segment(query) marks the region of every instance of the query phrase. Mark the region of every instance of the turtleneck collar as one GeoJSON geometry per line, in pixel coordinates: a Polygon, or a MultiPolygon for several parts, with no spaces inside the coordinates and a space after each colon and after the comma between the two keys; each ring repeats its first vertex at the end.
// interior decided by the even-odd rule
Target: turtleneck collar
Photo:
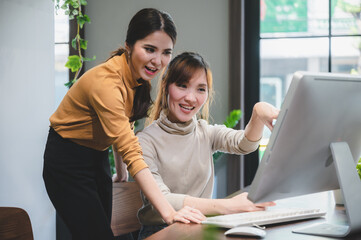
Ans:
{"type": "Polygon", "coordinates": [[[159,117],[156,122],[162,129],[168,133],[173,134],[182,135],[186,135],[194,131],[196,125],[197,119],[195,114],[192,119],[190,121],[183,123],[174,123],[169,120],[167,116],[166,111],[162,110],[159,117]]]}

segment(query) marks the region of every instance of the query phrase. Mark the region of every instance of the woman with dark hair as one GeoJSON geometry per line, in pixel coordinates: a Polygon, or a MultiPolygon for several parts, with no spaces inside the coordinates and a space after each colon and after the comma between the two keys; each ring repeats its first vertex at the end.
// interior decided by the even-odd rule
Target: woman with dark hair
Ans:
{"type": "MultiPolygon", "coordinates": [[[[249,211],[258,211],[263,210],[268,206],[274,206],[273,202],[259,203],[255,204],[247,199],[247,192],[228,199],[210,199],[212,195],[214,178],[214,169],[212,153],[216,151],[221,151],[236,154],[245,154],[255,151],[258,147],[262,134],[265,125],[272,129],[272,120],[277,118],[279,111],[271,105],[263,102],[257,103],[254,107],[251,119],[244,130],[236,130],[228,128],[223,125],[211,125],[207,123],[209,103],[212,97],[213,86],[212,74],[208,65],[199,54],[191,52],[184,52],[173,59],[170,63],[159,84],[158,95],[150,115],[150,125],[137,134],[143,151],[143,156],[163,194],[175,209],[180,209],[186,206],[192,206],[200,210],[204,215],[227,214],[249,211]]],[[[138,212],[138,217],[142,225],[138,240],[143,239],[165,227],[160,215],[152,207],[146,195],[143,199],[143,206],[138,212]]]]}
{"type": "Polygon", "coordinates": [[[73,240],[82,239],[113,239],[113,234],[110,226],[112,209],[112,181],[108,157],[108,149],[111,144],[116,155],[117,176],[123,181],[127,173],[119,159],[124,161],[129,171],[144,193],[168,225],[175,221],[199,223],[204,217],[198,210],[188,207],[176,212],[160,192],[142,156],[142,150],[133,131],[133,121],[145,117],[150,103],[150,82],[158,72],[162,70],[169,63],[176,38],[176,28],[171,18],[167,13],[152,9],[142,9],[132,18],[129,25],[125,44],[125,48],[121,48],[114,52],[107,61],[87,71],[69,90],[55,112],[50,118],[50,128],[44,156],[44,163],[43,176],[47,192],[56,210],[70,230],[73,240]]]}

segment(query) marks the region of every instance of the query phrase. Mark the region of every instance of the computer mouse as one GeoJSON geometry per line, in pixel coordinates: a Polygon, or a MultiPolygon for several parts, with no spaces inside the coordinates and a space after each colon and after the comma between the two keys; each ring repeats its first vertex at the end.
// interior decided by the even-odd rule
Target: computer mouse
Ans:
{"type": "Polygon", "coordinates": [[[254,236],[262,238],[265,237],[266,233],[266,231],[255,227],[246,226],[243,226],[239,227],[235,227],[230,229],[223,234],[228,235],[235,235],[250,236],[254,236]]]}

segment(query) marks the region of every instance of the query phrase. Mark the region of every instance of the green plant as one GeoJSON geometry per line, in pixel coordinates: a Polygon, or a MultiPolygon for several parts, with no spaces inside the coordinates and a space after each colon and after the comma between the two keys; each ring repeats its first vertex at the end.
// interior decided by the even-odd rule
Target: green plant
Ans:
{"type": "Polygon", "coordinates": [[[361,180],[361,158],[360,158],[356,166],[357,171],[360,178],[361,180]]]}
{"type": "Polygon", "coordinates": [[[116,172],[115,164],[114,159],[113,150],[111,145],[108,150],[109,150],[109,154],[108,156],[110,165],[111,175],[115,174],[116,172]]]}
{"type": "Polygon", "coordinates": [[[74,49],[78,51],[78,55],[72,55],[68,57],[68,61],[66,62],[65,67],[69,68],[73,72],[75,72],[75,75],[73,79],[69,79],[69,82],[64,85],[70,88],[75,82],[77,80],[82,68],[85,61],[90,61],[95,60],[96,57],[91,58],[87,58],[82,56],[82,50],[86,50],[88,41],[80,37],[80,29],[82,29],[85,23],[91,23],[90,19],[88,15],[82,13],[82,6],[88,5],[86,0],[52,0],[56,2],[55,3],[55,7],[56,13],[60,9],[64,10],[65,15],[69,15],[69,20],[73,20],[76,19],[77,25],[77,31],[76,36],[72,39],[71,44],[74,49]]]}
{"type": "MultiPolygon", "coordinates": [[[[234,128],[238,123],[241,118],[242,114],[242,111],[238,109],[230,112],[230,113],[227,117],[225,122],[224,123],[225,126],[229,128],[234,128]]],[[[214,164],[220,157],[220,156],[224,154],[223,152],[218,152],[220,151],[213,153],[213,158],[214,164]]]]}

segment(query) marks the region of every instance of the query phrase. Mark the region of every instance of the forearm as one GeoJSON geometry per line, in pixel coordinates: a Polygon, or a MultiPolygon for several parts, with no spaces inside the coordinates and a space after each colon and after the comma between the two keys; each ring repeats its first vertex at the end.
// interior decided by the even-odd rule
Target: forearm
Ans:
{"type": "Polygon", "coordinates": [[[274,206],[276,204],[273,202],[268,202],[253,204],[247,197],[248,193],[244,192],[235,196],[231,198],[223,199],[205,199],[192,197],[188,196],[185,198],[184,205],[194,207],[198,209],[202,213],[205,215],[224,214],[230,214],[244,212],[256,211],[260,211],[265,210],[265,208],[270,206],[274,206]]]}
{"type": "Polygon", "coordinates": [[[197,209],[202,213],[205,215],[211,215],[226,214],[235,213],[226,205],[230,205],[228,203],[229,199],[214,199],[198,198],[190,196],[186,196],[184,202],[184,206],[188,206],[193,207],[197,209]]]}
{"type": "Polygon", "coordinates": [[[257,114],[252,114],[251,118],[249,122],[245,128],[245,135],[248,140],[254,142],[260,140],[263,134],[264,125],[262,121],[258,118],[257,114]]]}
{"type": "Polygon", "coordinates": [[[173,220],[173,217],[176,212],[174,209],[165,198],[164,196],[157,185],[149,169],[145,168],[138,172],[134,177],[135,181],[137,181],[142,191],[153,206],[157,209],[161,216],[166,222],[167,224],[171,224],[173,220]]]}

